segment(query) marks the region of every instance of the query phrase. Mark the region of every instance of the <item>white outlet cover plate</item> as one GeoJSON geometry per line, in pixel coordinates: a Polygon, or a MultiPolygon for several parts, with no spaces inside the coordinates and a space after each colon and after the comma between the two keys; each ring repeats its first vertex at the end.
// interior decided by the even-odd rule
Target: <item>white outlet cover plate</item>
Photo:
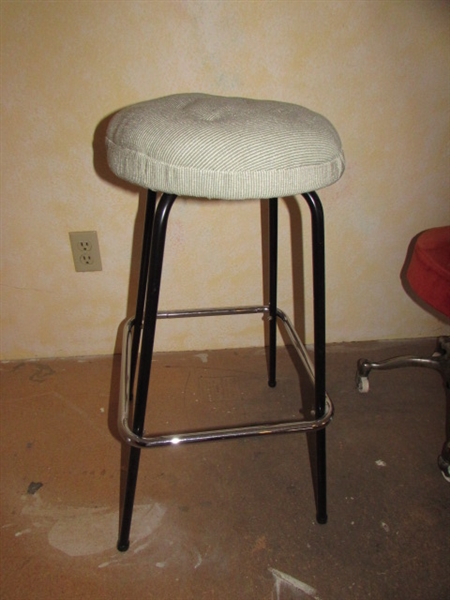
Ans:
{"type": "Polygon", "coordinates": [[[73,258],[75,269],[77,272],[96,271],[101,271],[102,267],[97,231],[86,231],[84,232],[69,232],[73,258]]]}

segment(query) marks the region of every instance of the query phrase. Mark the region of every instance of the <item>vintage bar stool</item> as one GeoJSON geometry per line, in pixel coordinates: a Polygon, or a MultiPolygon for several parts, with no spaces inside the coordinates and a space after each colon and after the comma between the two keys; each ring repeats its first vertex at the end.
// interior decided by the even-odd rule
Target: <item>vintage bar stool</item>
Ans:
{"type": "Polygon", "coordinates": [[[124,441],[131,446],[124,502],[121,514],[118,550],[125,551],[129,546],[129,538],[141,448],[290,432],[314,432],[316,437],[317,519],[320,524],[327,521],[326,489],[325,427],[332,417],[333,407],[325,389],[325,321],[324,222],[322,206],[315,190],[331,185],[341,177],[344,169],[344,159],[340,139],[332,124],[320,115],[300,106],[281,102],[222,97],[200,94],[179,94],[144,102],[122,109],[112,118],[107,131],[106,142],[109,167],[118,177],[148,189],[139,286],[135,317],[129,320],[125,328],[123,345],[119,429],[124,441]],[[170,435],[145,435],[144,424],[157,318],[172,318],[248,314],[261,313],[269,319],[269,386],[276,386],[276,333],[277,321],[284,326],[314,385],[315,405],[311,420],[259,424],[204,431],[177,432],[170,435]],[[193,309],[162,312],[157,310],[167,224],[170,210],[177,196],[224,200],[267,199],[269,208],[269,301],[267,305],[193,309]],[[314,313],[314,367],[288,316],[277,305],[277,198],[302,194],[310,209],[312,226],[314,313]]]}
{"type": "MultiPolygon", "coordinates": [[[[406,270],[406,278],[411,288],[416,295],[427,304],[446,316],[450,318],[450,225],[426,230],[418,235],[413,241],[412,255],[406,270]]],[[[441,453],[438,458],[438,465],[445,479],[450,482],[450,336],[442,336],[438,338],[435,352],[430,357],[406,356],[395,357],[377,362],[366,359],[359,359],[357,363],[356,384],[361,393],[369,392],[369,375],[372,370],[387,370],[412,366],[428,368],[436,370],[442,375],[447,398],[446,437],[441,453]]]]}

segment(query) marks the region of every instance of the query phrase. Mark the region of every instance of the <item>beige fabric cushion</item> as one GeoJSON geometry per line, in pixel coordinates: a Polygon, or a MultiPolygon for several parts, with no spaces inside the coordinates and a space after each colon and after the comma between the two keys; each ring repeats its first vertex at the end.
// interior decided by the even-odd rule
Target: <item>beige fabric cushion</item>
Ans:
{"type": "Polygon", "coordinates": [[[329,121],[320,115],[300,106],[281,102],[222,97],[200,94],[179,94],[139,103],[123,109],[112,118],[107,131],[106,141],[109,166],[118,177],[149,189],[186,196],[227,199],[239,199],[281,197],[315,190],[328,186],[340,178],[344,169],[344,159],[340,138],[329,121]]]}

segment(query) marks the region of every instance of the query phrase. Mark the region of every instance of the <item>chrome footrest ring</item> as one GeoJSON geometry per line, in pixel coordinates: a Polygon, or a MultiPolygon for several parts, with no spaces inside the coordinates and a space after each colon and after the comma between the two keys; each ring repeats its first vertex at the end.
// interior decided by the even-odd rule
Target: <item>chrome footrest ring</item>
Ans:
{"type": "MultiPolygon", "coordinates": [[[[130,377],[131,342],[135,321],[133,317],[126,322],[124,330],[122,349],[120,392],[120,400],[118,426],[121,437],[128,445],[138,448],[142,448],[217,440],[232,439],[260,435],[315,431],[325,428],[331,420],[334,412],[334,408],[329,396],[325,394],[324,414],[313,420],[295,420],[248,425],[244,425],[228,428],[197,431],[188,431],[169,434],[149,436],[145,435],[140,436],[134,433],[129,423],[130,404],[131,400],[130,377]]],[[[269,306],[242,306],[238,307],[181,310],[166,312],[158,312],[158,319],[190,317],[269,313],[269,306]]],[[[314,367],[303,344],[286,314],[277,308],[277,317],[284,326],[299,357],[306,369],[313,385],[315,381],[314,367]]]]}

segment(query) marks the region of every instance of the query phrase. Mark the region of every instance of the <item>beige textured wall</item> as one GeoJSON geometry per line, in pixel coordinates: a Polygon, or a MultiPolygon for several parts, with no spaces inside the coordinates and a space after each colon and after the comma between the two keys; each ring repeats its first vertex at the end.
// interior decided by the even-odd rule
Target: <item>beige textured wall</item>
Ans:
{"type": "MultiPolygon", "coordinates": [[[[422,308],[404,292],[399,276],[410,239],[420,230],[450,222],[448,137],[449,3],[444,1],[225,1],[24,1],[2,2],[2,141],[1,170],[2,242],[2,359],[113,353],[120,324],[130,312],[130,282],[135,279],[141,196],[108,176],[101,150],[106,116],[124,105],[172,93],[192,91],[282,100],[302,104],[327,116],[341,133],[347,159],[347,170],[341,182],[321,193],[326,215],[327,243],[328,341],[435,336],[449,326],[422,308]],[[104,271],[78,274],[73,268],[68,231],[98,230],[104,271]]],[[[180,201],[173,210],[161,303],[166,308],[233,303],[259,303],[261,284],[260,208],[257,202],[209,205],[180,201]]],[[[162,322],[157,347],[162,350],[261,344],[261,322],[254,318],[162,322]]],[[[304,273],[295,260],[300,277],[309,288],[309,215],[288,202],[281,207],[282,239],[280,277],[280,305],[291,312],[294,296],[296,318],[307,341],[311,340],[311,304],[308,291],[292,290],[291,245],[305,257],[304,273]],[[289,217],[298,229],[292,245],[289,217]]]]}

